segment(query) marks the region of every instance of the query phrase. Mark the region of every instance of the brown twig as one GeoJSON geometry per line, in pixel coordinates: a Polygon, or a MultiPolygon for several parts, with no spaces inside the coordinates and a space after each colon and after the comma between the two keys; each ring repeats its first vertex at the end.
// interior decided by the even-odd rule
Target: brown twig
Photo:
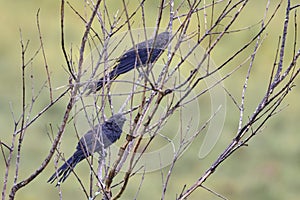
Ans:
{"type": "Polygon", "coordinates": [[[37,21],[37,25],[39,36],[41,48],[44,61],[45,68],[47,76],[48,83],[49,89],[50,102],[54,101],[53,100],[52,87],[51,82],[51,78],[48,65],[47,61],[46,56],[43,40],[41,31],[40,27],[39,16],[40,9],[39,8],[36,16],[37,21]]]}

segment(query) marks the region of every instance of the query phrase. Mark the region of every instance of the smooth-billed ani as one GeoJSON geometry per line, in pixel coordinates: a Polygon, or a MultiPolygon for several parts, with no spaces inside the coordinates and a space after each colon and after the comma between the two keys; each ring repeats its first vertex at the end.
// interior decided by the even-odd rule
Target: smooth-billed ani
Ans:
{"type": "Polygon", "coordinates": [[[48,182],[53,183],[57,178],[58,180],[57,186],[65,180],[77,164],[84,159],[90,156],[96,152],[101,153],[103,149],[105,149],[119,139],[121,135],[123,126],[126,118],[120,113],[114,115],[102,124],[96,125],[93,129],[88,131],[79,141],[77,145],[75,153],[49,178],[48,182]]]}

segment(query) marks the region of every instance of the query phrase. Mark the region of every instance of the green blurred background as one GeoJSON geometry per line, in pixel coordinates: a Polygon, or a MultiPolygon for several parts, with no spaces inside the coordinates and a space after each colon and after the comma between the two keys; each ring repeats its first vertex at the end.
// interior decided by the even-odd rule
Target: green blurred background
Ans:
{"type": "MultiPolygon", "coordinates": [[[[262,134],[255,137],[248,146],[238,151],[221,165],[213,176],[209,178],[205,185],[210,188],[230,199],[298,199],[300,195],[300,154],[299,115],[300,111],[299,96],[300,89],[296,80],[296,85],[282,106],[288,105],[281,113],[272,118],[265,128],[262,134]]],[[[62,69],[65,64],[60,47],[60,23],[59,19],[60,7],[60,2],[47,0],[8,1],[0,0],[0,23],[1,27],[0,38],[0,81],[0,114],[1,140],[9,145],[14,126],[10,107],[12,107],[15,115],[19,116],[21,112],[21,68],[20,29],[24,40],[29,40],[28,55],[33,55],[39,45],[38,33],[36,25],[36,13],[40,8],[40,22],[47,59],[52,76],[52,83],[54,88],[68,84],[68,74],[62,69]]],[[[178,162],[173,174],[166,199],[174,199],[177,193],[181,191],[184,184],[191,185],[210,165],[231,141],[238,126],[239,113],[232,101],[228,98],[226,120],[221,137],[213,151],[206,158],[201,160],[197,157],[202,138],[197,139],[178,162]]],[[[23,147],[20,171],[20,180],[29,176],[41,163],[51,147],[51,143],[47,135],[51,122],[55,133],[62,117],[66,101],[62,101],[46,113],[33,127],[28,130],[23,147]]],[[[283,5],[268,30],[256,59],[249,83],[246,114],[251,114],[263,95],[275,55],[278,38],[282,31],[282,24],[284,19],[285,5],[283,5]]],[[[17,199],[58,199],[58,193],[55,187],[46,183],[47,179],[53,171],[52,163],[38,178],[17,193],[17,199]]],[[[218,65],[227,57],[255,34],[259,27],[229,35],[223,38],[213,55],[214,62],[218,65]]],[[[68,48],[72,46],[76,55],[83,31],[83,25],[71,10],[66,9],[66,41],[68,48]]],[[[246,8],[239,21],[235,23],[232,29],[236,29],[259,23],[264,13],[266,1],[252,0],[246,8]]],[[[161,171],[146,174],[143,187],[139,193],[137,199],[159,199],[161,192],[161,171]]],[[[236,73],[224,83],[226,88],[236,97],[240,96],[247,66],[236,73]]],[[[82,199],[85,198],[77,183],[73,184],[75,179],[72,175],[62,188],[64,199],[82,199]]],[[[39,85],[45,81],[45,71],[41,54],[39,54],[32,66],[28,68],[28,72],[32,71],[35,85],[39,85]]],[[[131,181],[122,199],[133,199],[142,177],[138,174],[131,181]]],[[[76,138],[74,134],[66,134],[63,140],[67,141],[63,147],[64,155],[70,155],[74,149],[76,138]]],[[[189,199],[218,199],[217,197],[202,189],[198,189],[189,199]]],[[[40,95],[46,98],[40,100],[33,110],[33,114],[49,103],[47,90],[40,95]]],[[[157,13],[158,1],[154,1],[145,5],[146,13],[157,13]]],[[[121,3],[110,2],[108,6],[112,13],[121,3]]],[[[149,17],[147,22],[150,27],[155,25],[155,17],[149,17]]],[[[293,32],[290,30],[288,46],[292,49],[293,32]]],[[[83,2],[72,2],[72,4],[82,11],[83,2]]],[[[1,156],[0,168],[1,176],[4,176],[4,164],[1,156]]],[[[273,10],[279,1],[272,1],[269,9],[273,10]]],[[[85,166],[79,166],[78,170],[80,174],[84,175],[85,166]]],[[[231,66],[236,66],[242,60],[235,60],[231,66]]],[[[133,9],[135,5],[131,3],[128,8],[133,9]]],[[[55,96],[63,90],[54,91],[55,96]]],[[[291,56],[291,51],[287,52],[287,56],[291,56]]],[[[73,130],[69,127],[66,132],[73,130]]],[[[137,22],[136,27],[141,26],[137,22]]],[[[2,190],[3,181],[0,185],[2,190]]],[[[168,168],[162,171],[167,172],[168,168]]],[[[296,0],[291,2],[296,4],[296,0]]],[[[14,179],[10,175],[10,180],[14,179]]],[[[250,50],[244,55],[249,54],[250,50]]],[[[286,63],[290,60],[286,59],[286,63]]]]}

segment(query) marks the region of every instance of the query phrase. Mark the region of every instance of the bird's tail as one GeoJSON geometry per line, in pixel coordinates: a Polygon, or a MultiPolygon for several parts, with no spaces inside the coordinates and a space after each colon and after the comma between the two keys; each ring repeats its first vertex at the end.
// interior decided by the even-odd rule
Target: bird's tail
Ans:
{"type": "Polygon", "coordinates": [[[66,179],[74,168],[79,162],[85,158],[82,152],[76,151],[73,155],[73,156],[68,159],[53,175],[49,178],[47,182],[52,183],[57,179],[58,179],[58,182],[56,186],[65,181],[66,179]]]}
{"type": "Polygon", "coordinates": [[[115,80],[118,76],[115,72],[115,70],[114,70],[109,73],[108,77],[105,78],[103,77],[98,80],[96,84],[92,84],[89,88],[90,88],[88,92],[86,93],[86,97],[87,96],[92,93],[94,93],[100,90],[103,86],[107,84],[109,80],[110,81],[115,80]]]}
{"type": "Polygon", "coordinates": [[[108,81],[111,81],[116,79],[118,75],[116,74],[115,69],[111,71],[108,76],[110,77],[103,78],[105,77],[100,78],[97,83],[96,86],[96,90],[94,91],[99,91],[102,87],[108,83],[108,81]]]}

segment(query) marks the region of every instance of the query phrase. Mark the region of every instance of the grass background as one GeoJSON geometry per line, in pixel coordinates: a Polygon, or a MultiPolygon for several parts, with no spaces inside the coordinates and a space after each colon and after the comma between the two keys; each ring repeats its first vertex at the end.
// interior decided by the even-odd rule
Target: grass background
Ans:
{"type": "MultiPolygon", "coordinates": [[[[300,192],[300,154],[299,115],[300,111],[299,96],[300,89],[296,80],[296,86],[285,101],[283,105],[288,105],[281,113],[273,118],[267,125],[262,134],[256,137],[250,142],[248,147],[240,150],[224,163],[206,183],[208,187],[230,199],[273,199],[298,199],[300,192]]],[[[42,0],[12,1],[0,0],[0,23],[1,27],[0,36],[0,128],[0,139],[9,145],[13,129],[13,122],[10,107],[11,106],[16,116],[21,114],[21,68],[20,28],[24,40],[30,40],[29,51],[30,56],[34,53],[39,45],[36,23],[36,13],[40,8],[40,21],[47,58],[52,75],[52,81],[54,88],[67,84],[68,76],[63,69],[64,61],[60,46],[60,24],[59,19],[60,5],[59,1],[42,0]]],[[[168,195],[166,199],[174,199],[176,194],[180,191],[184,184],[191,185],[210,165],[231,140],[238,125],[239,112],[228,98],[226,120],[221,137],[213,151],[205,159],[199,160],[197,156],[201,139],[196,140],[179,161],[172,177],[168,195]]],[[[59,125],[65,106],[65,101],[62,101],[46,113],[39,122],[29,129],[24,143],[20,169],[20,180],[25,178],[37,168],[49,151],[51,143],[47,135],[50,122],[54,128],[59,125]]],[[[275,54],[278,38],[282,31],[282,25],[284,18],[285,7],[282,5],[277,16],[270,26],[268,33],[255,61],[255,65],[249,83],[246,113],[250,114],[263,96],[275,54]]],[[[54,170],[52,164],[36,179],[26,187],[17,193],[17,199],[28,200],[41,199],[58,199],[58,193],[55,187],[45,182],[54,170]]],[[[234,34],[225,36],[214,53],[213,60],[217,65],[253,36],[259,27],[234,34]]],[[[76,53],[83,31],[83,26],[77,17],[67,8],[66,15],[66,43],[74,48],[76,53]]],[[[244,27],[257,23],[263,15],[266,2],[256,0],[252,0],[238,22],[234,24],[233,29],[244,27]]],[[[161,192],[161,171],[146,174],[143,188],[138,195],[138,199],[158,199],[161,192]]],[[[226,87],[235,97],[239,97],[247,68],[242,68],[224,83],[226,87]]],[[[68,199],[80,199],[84,197],[74,177],[71,176],[63,187],[63,198],[68,199]]],[[[45,72],[41,53],[29,69],[33,71],[35,85],[44,82],[45,72]]],[[[76,138],[74,134],[65,134],[63,149],[66,155],[70,155],[75,148],[76,138]]],[[[137,190],[138,185],[142,177],[138,175],[132,179],[123,199],[132,199],[137,190]]],[[[202,189],[198,189],[189,199],[218,199],[217,197],[202,189]]],[[[48,103],[48,93],[44,92],[43,97],[34,109],[35,113],[48,103]]],[[[145,6],[147,12],[157,12],[157,7],[155,3],[150,3],[145,6]]],[[[86,166],[80,165],[77,170],[81,176],[86,175],[86,166]]],[[[120,5],[110,2],[108,7],[113,12],[120,5]]],[[[1,176],[4,176],[4,164],[1,157],[0,168],[1,176]]],[[[155,24],[154,17],[149,17],[147,22],[150,26],[155,24]]],[[[82,2],[71,2],[81,11],[82,2]]],[[[270,8],[274,9],[276,1],[272,1],[270,8]]],[[[237,60],[232,63],[233,67],[242,60],[237,60]]],[[[72,128],[68,126],[66,133],[71,132],[72,128]]],[[[129,4],[130,9],[134,9],[134,3],[129,4]]],[[[167,172],[168,168],[164,168],[162,172],[167,172]]],[[[290,31],[289,38],[294,36],[290,31]]],[[[292,52],[286,52],[288,57],[292,52]]],[[[2,180],[0,186],[4,186],[2,180]]],[[[136,23],[137,28],[140,23],[136,23]]],[[[10,180],[14,179],[10,175],[10,180]]],[[[243,59],[242,55],[239,59],[243,59]]]]}

